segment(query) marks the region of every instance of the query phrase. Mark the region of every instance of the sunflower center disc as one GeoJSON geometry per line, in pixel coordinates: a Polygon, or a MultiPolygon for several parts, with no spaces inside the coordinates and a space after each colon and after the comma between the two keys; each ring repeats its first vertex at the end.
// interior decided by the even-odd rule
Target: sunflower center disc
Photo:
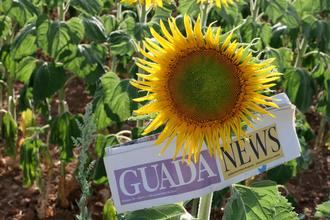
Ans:
{"type": "Polygon", "coordinates": [[[208,121],[221,120],[230,114],[238,101],[240,93],[240,85],[238,69],[228,58],[216,51],[204,49],[200,51],[195,51],[177,59],[173,66],[172,72],[168,82],[169,91],[175,107],[179,112],[189,119],[196,121],[208,121]]]}

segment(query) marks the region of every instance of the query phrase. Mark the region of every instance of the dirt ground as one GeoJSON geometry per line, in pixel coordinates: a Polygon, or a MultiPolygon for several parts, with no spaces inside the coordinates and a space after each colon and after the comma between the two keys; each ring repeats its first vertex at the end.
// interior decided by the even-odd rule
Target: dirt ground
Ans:
{"type": "MultiPolygon", "coordinates": [[[[14,159],[5,156],[0,141],[0,220],[8,220],[15,219],[26,220],[39,219],[38,216],[42,210],[49,219],[74,219],[78,211],[77,203],[80,196],[80,188],[74,177],[74,171],[77,165],[74,161],[66,166],[66,184],[65,188],[69,204],[67,208],[61,208],[58,199],[58,190],[60,171],[60,162],[54,158],[59,158],[58,150],[51,145],[51,152],[54,162],[52,175],[44,171],[44,179],[49,180],[49,185],[47,199],[44,203],[45,208],[41,210],[39,201],[42,196],[36,186],[28,188],[23,188],[23,179],[22,172],[19,167],[19,158],[14,159]]],[[[310,219],[314,215],[316,205],[329,199],[330,189],[330,149],[323,145],[321,149],[312,149],[313,162],[307,170],[301,172],[294,178],[285,185],[293,202],[295,209],[298,213],[304,214],[304,219],[310,219]]],[[[79,79],[74,79],[70,84],[66,90],[66,95],[69,108],[72,113],[82,113],[86,104],[90,101],[90,98],[85,90],[83,83],[79,79]]],[[[102,219],[102,213],[103,205],[110,196],[110,192],[107,185],[97,186],[93,185],[93,194],[89,202],[89,209],[92,213],[92,219],[102,219]]],[[[212,215],[211,219],[221,219],[224,207],[218,207],[212,210],[212,215]]],[[[317,128],[317,122],[311,120],[311,124],[313,128],[317,128]]],[[[53,102],[53,109],[56,109],[57,102],[55,98],[53,102]]],[[[51,113],[56,115],[56,110],[51,113]]]]}

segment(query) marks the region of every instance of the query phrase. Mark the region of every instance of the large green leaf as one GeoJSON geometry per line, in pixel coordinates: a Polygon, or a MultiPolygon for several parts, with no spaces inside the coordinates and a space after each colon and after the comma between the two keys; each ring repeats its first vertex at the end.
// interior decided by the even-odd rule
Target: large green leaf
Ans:
{"type": "Polygon", "coordinates": [[[40,140],[29,138],[27,138],[27,140],[26,138],[21,146],[20,161],[20,166],[23,171],[23,183],[25,187],[27,187],[31,186],[34,182],[41,174],[41,170],[39,158],[39,154],[40,148],[47,146],[40,140]]]}
{"type": "Polygon", "coordinates": [[[132,42],[132,37],[125,32],[126,31],[119,30],[111,33],[109,37],[109,40],[111,52],[112,55],[121,55],[119,56],[128,55],[132,55],[134,51],[134,48],[132,42]]]}
{"type": "Polygon", "coordinates": [[[102,23],[104,24],[105,34],[108,35],[113,31],[115,30],[117,23],[116,17],[113,15],[104,15],[100,18],[102,19],[102,23]]]}
{"type": "Polygon", "coordinates": [[[62,51],[71,41],[71,33],[69,28],[65,22],[59,21],[53,21],[49,20],[45,17],[40,17],[37,22],[37,42],[39,47],[42,48],[43,52],[48,55],[52,57],[56,57],[58,53],[62,51]]]}
{"type": "Polygon", "coordinates": [[[82,18],[82,22],[84,26],[86,38],[92,41],[98,42],[98,43],[106,41],[107,38],[105,34],[105,30],[102,20],[94,16],[90,17],[85,16],[82,18]]]}
{"type": "Polygon", "coordinates": [[[103,184],[107,182],[107,176],[104,164],[104,160],[103,159],[105,151],[105,148],[108,147],[118,144],[119,144],[117,140],[114,136],[107,136],[100,134],[99,133],[96,137],[95,142],[95,151],[97,155],[98,159],[97,158],[94,176],[94,182],[97,184],[103,184]]]}
{"type": "Polygon", "coordinates": [[[285,0],[278,0],[276,1],[268,1],[268,2],[267,6],[265,10],[265,14],[275,23],[279,20],[277,19],[283,18],[281,17],[285,15],[282,13],[286,11],[288,6],[288,2],[285,0]]]}
{"type": "Polygon", "coordinates": [[[50,141],[51,143],[59,145],[60,149],[60,159],[67,162],[71,160],[73,157],[73,146],[74,148],[73,138],[76,138],[80,136],[80,131],[77,124],[77,121],[79,117],[76,117],[67,112],[60,115],[53,119],[52,123],[51,124],[51,130],[50,141]]]}
{"type": "Polygon", "coordinates": [[[320,99],[317,105],[317,110],[323,114],[323,116],[330,118],[330,68],[329,68],[325,70],[323,74],[323,82],[322,89],[323,87],[323,92],[320,97],[320,99]]]}
{"type": "Polygon", "coordinates": [[[13,50],[7,45],[6,45],[0,49],[0,61],[4,66],[6,70],[6,71],[12,80],[19,80],[25,83],[29,81],[30,77],[36,66],[37,59],[36,59],[31,56],[26,56],[19,60],[15,60],[14,57],[15,49],[13,50]]]}
{"type": "Polygon", "coordinates": [[[11,31],[12,25],[12,21],[10,17],[9,16],[1,15],[0,18],[0,38],[3,39],[7,39],[8,36],[12,34],[12,29],[11,31]]]}
{"type": "Polygon", "coordinates": [[[105,110],[105,105],[103,95],[94,100],[95,105],[95,109],[94,110],[95,116],[94,116],[97,129],[100,130],[105,128],[111,124],[112,122],[112,121],[107,115],[107,114],[105,110]]]}
{"type": "Polygon", "coordinates": [[[284,47],[280,47],[282,48],[275,49],[271,48],[269,51],[269,58],[276,58],[274,63],[275,63],[277,67],[280,72],[286,72],[284,71],[292,66],[292,64],[294,55],[292,50],[288,48],[284,47]]]}
{"type": "Polygon", "coordinates": [[[273,23],[276,23],[280,21],[286,25],[290,28],[295,28],[299,27],[300,18],[299,17],[295,9],[291,4],[291,3],[285,0],[279,0],[275,1],[269,1],[265,10],[265,14],[270,18],[273,23]]]}
{"type": "Polygon", "coordinates": [[[300,110],[304,112],[308,110],[312,103],[314,94],[315,94],[315,90],[313,80],[309,73],[306,70],[302,69],[291,69],[284,75],[285,79],[284,87],[290,99],[300,110]]]}
{"type": "MultiPolygon", "coordinates": [[[[17,132],[18,134],[17,128],[17,124],[15,120],[13,119],[12,115],[8,112],[4,114],[1,119],[1,136],[5,143],[5,150],[6,154],[13,156],[16,154],[16,150],[17,132]]],[[[0,116],[1,118],[1,114],[0,116]]]]}
{"type": "Polygon", "coordinates": [[[11,45],[11,50],[10,55],[11,53],[11,59],[13,59],[17,60],[22,58],[26,56],[32,55],[37,49],[37,47],[35,43],[36,39],[36,32],[35,25],[33,24],[29,24],[19,31],[19,32],[16,36],[13,43],[11,45]]]}
{"type": "Polygon", "coordinates": [[[126,220],[178,220],[182,219],[183,214],[186,217],[183,219],[192,219],[192,218],[187,212],[183,206],[178,204],[169,204],[171,205],[166,205],[160,206],[153,208],[135,211],[133,212],[127,213],[124,218],[126,220]]]}
{"type": "Polygon", "coordinates": [[[33,94],[34,100],[39,101],[40,101],[55,94],[59,89],[63,87],[67,77],[66,77],[64,69],[60,66],[56,66],[55,64],[51,63],[44,63],[41,65],[35,70],[33,78],[33,94]]]}
{"type": "Polygon", "coordinates": [[[25,23],[29,21],[32,17],[38,15],[39,13],[37,9],[33,3],[31,1],[27,0],[14,0],[16,1],[10,0],[2,0],[0,6],[0,13],[2,10],[2,12],[15,20],[20,26],[24,26],[25,23]]]}
{"type": "Polygon", "coordinates": [[[137,97],[137,93],[135,89],[129,84],[129,80],[120,80],[116,74],[112,72],[108,72],[101,78],[101,82],[103,90],[105,109],[108,117],[113,121],[118,122],[122,122],[126,120],[131,116],[132,110],[136,109],[136,103],[131,100],[137,97]]]}
{"type": "Polygon", "coordinates": [[[15,75],[17,80],[19,80],[25,83],[26,84],[28,84],[30,80],[30,78],[37,65],[37,59],[36,59],[33,57],[29,56],[24,58],[23,59],[15,64],[17,65],[15,75]]]}
{"type": "Polygon", "coordinates": [[[256,47],[259,51],[260,50],[264,47],[262,46],[265,45],[267,45],[268,46],[271,40],[272,34],[272,30],[270,25],[268,24],[258,24],[253,21],[251,17],[249,18],[248,18],[244,25],[240,28],[241,35],[244,42],[250,42],[255,38],[260,35],[261,41],[258,45],[257,43],[256,47]]]}
{"type": "Polygon", "coordinates": [[[98,13],[101,9],[101,1],[97,0],[71,0],[70,2],[70,6],[71,5],[80,11],[84,13],[94,15],[98,14],[98,13]]]}
{"type": "Polygon", "coordinates": [[[232,219],[249,220],[254,220],[258,219],[263,220],[274,220],[283,219],[287,220],[298,219],[297,214],[293,212],[293,207],[288,202],[285,197],[281,196],[281,195],[275,182],[269,181],[262,181],[256,183],[251,186],[247,186],[235,184],[232,188],[232,195],[226,206],[223,219],[226,220],[232,219]]]}
{"type": "Polygon", "coordinates": [[[284,184],[297,175],[298,169],[298,165],[296,160],[292,160],[288,162],[287,162],[276,167],[271,169],[272,170],[267,171],[267,178],[270,180],[276,181],[279,184],[284,184]]]}
{"type": "Polygon", "coordinates": [[[325,51],[330,52],[330,41],[328,40],[330,33],[330,22],[326,20],[318,20],[316,26],[316,27],[314,30],[314,35],[316,36],[316,40],[318,44],[318,49],[319,47],[320,51],[325,51]]]}
{"type": "Polygon", "coordinates": [[[313,0],[295,0],[293,4],[294,4],[294,6],[301,17],[306,14],[313,14],[319,12],[321,8],[320,9],[321,4],[320,2],[324,0],[311,1],[313,0]]]}
{"type": "Polygon", "coordinates": [[[101,45],[91,44],[93,45],[71,45],[65,48],[58,57],[56,60],[63,63],[65,69],[70,71],[80,77],[85,78],[87,83],[91,84],[95,84],[99,79],[99,77],[105,73],[105,68],[104,70],[103,63],[105,62],[106,54],[106,49],[101,45]]]}
{"type": "Polygon", "coordinates": [[[218,20],[220,16],[222,20],[223,18],[223,24],[224,22],[223,28],[229,27],[227,28],[232,28],[237,25],[238,25],[242,22],[243,18],[243,16],[240,12],[241,8],[242,8],[242,4],[245,4],[245,2],[240,1],[236,1],[235,3],[235,7],[220,7],[222,8],[214,7],[211,11],[210,15],[208,18],[209,21],[218,20]]]}
{"type": "Polygon", "coordinates": [[[179,0],[179,4],[178,11],[182,14],[188,14],[192,16],[196,15],[200,12],[200,8],[196,1],[188,0],[179,0]]]}
{"type": "Polygon", "coordinates": [[[85,31],[83,23],[81,18],[79,17],[71,17],[66,23],[69,28],[70,32],[71,42],[75,44],[79,44],[81,40],[83,40],[85,33],[85,31]]]}

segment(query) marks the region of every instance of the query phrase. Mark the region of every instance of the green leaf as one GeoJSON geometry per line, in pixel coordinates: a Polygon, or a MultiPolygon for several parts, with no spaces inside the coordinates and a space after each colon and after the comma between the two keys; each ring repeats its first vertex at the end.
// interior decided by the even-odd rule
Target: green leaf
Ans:
{"type": "Polygon", "coordinates": [[[51,63],[44,63],[38,67],[35,71],[34,73],[33,84],[33,94],[34,100],[39,101],[43,100],[48,97],[50,97],[56,93],[59,89],[63,87],[65,82],[67,78],[64,71],[63,67],[59,66],[55,66],[55,64],[51,63]]]}
{"type": "Polygon", "coordinates": [[[299,27],[300,23],[300,19],[295,9],[291,4],[291,3],[285,0],[279,0],[275,1],[270,1],[265,10],[265,13],[270,19],[273,23],[277,23],[280,21],[284,24],[290,28],[295,28],[299,27]]]}
{"type": "Polygon", "coordinates": [[[101,20],[100,20],[96,17],[86,17],[86,16],[82,18],[82,22],[84,26],[85,30],[85,34],[86,38],[92,41],[99,42],[97,43],[105,42],[106,40],[105,29],[101,20]]]}
{"type": "Polygon", "coordinates": [[[0,5],[1,11],[2,11],[18,23],[19,23],[20,26],[24,26],[24,24],[28,22],[32,17],[39,14],[39,13],[37,9],[31,1],[27,0],[14,0],[16,1],[10,0],[3,0],[0,5]]]}
{"type": "Polygon", "coordinates": [[[134,48],[132,43],[132,39],[130,35],[121,30],[119,30],[111,33],[109,37],[109,41],[112,55],[121,55],[119,56],[128,55],[132,55],[134,51],[134,48]]]}
{"type": "Polygon", "coordinates": [[[314,28],[314,34],[316,37],[317,44],[320,51],[330,51],[330,40],[329,42],[328,37],[330,34],[330,24],[328,21],[324,20],[318,20],[317,23],[316,28],[314,28]]]}
{"type": "Polygon", "coordinates": [[[23,183],[25,187],[28,187],[32,185],[37,178],[41,175],[41,171],[39,159],[39,154],[40,148],[45,147],[45,144],[39,140],[34,139],[30,138],[26,138],[21,146],[20,161],[20,166],[23,171],[23,183]]]}
{"type": "Polygon", "coordinates": [[[263,220],[284,219],[289,220],[294,219],[298,219],[297,214],[293,212],[293,207],[288,202],[285,197],[281,196],[281,195],[275,182],[269,181],[262,181],[254,184],[250,187],[242,185],[235,184],[232,188],[232,195],[225,208],[223,220],[232,219],[253,220],[258,219],[263,220]]]}
{"type": "Polygon", "coordinates": [[[83,26],[82,19],[78,17],[73,17],[65,23],[67,24],[67,25],[70,31],[71,42],[75,44],[81,43],[79,42],[82,40],[83,40],[85,33],[84,24],[83,26]]]}
{"type": "Polygon", "coordinates": [[[287,162],[276,167],[271,169],[272,170],[267,171],[267,177],[268,179],[276,182],[279,184],[284,184],[297,175],[298,169],[298,165],[296,160],[292,160],[288,162],[287,162]]]}
{"type": "Polygon", "coordinates": [[[295,0],[293,4],[300,16],[303,17],[303,15],[308,14],[313,14],[319,12],[321,8],[320,7],[320,3],[322,0],[315,1],[309,0],[295,0]]]}
{"type": "Polygon", "coordinates": [[[113,202],[111,199],[108,199],[105,204],[103,208],[103,220],[117,220],[116,210],[113,202]]]}
{"type": "Polygon", "coordinates": [[[70,3],[71,7],[72,6],[78,10],[87,14],[95,15],[98,14],[101,9],[101,2],[98,0],[71,0],[70,3]]]}
{"type": "Polygon", "coordinates": [[[330,2],[328,1],[320,1],[320,5],[321,11],[330,11],[330,2]]]}
{"type": "Polygon", "coordinates": [[[325,70],[323,76],[324,76],[323,85],[323,91],[324,91],[321,95],[319,99],[319,101],[317,105],[317,110],[325,116],[329,118],[330,118],[330,68],[329,68],[325,70]]]}
{"type": "Polygon", "coordinates": [[[10,47],[6,44],[5,46],[1,48],[0,55],[0,62],[2,62],[7,72],[11,78],[11,79],[15,80],[19,80],[25,83],[29,81],[30,77],[36,66],[36,64],[37,60],[31,56],[26,56],[19,60],[14,60],[12,52],[13,54],[14,50],[11,51],[10,47]]]}
{"type": "Polygon", "coordinates": [[[271,40],[272,34],[272,29],[270,25],[266,23],[261,26],[260,35],[262,42],[267,46],[268,46],[271,40]]]}
{"type": "Polygon", "coordinates": [[[42,3],[43,1],[46,6],[47,4],[47,8],[52,9],[56,7],[61,6],[62,8],[62,4],[63,4],[65,0],[42,0],[42,3]]]}
{"type": "Polygon", "coordinates": [[[286,72],[284,71],[292,66],[292,64],[294,55],[291,49],[284,47],[280,47],[282,48],[275,49],[271,48],[271,49],[269,52],[270,56],[269,54],[268,58],[276,58],[274,63],[275,63],[277,67],[280,72],[286,72]]]}
{"type": "Polygon", "coordinates": [[[26,85],[20,90],[18,102],[19,103],[18,108],[19,111],[23,111],[29,108],[32,108],[33,92],[33,88],[32,88],[27,85],[26,85]]]}
{"type": "Polygon", "coordinates": [[[108,35],[113,31],[115,30],[117,24],[116,17],[113,15],[104,15],[100,18],[102,19],[102,23],[104,24],[104,29],[105,29],[104,33],[107,35],[108,35]]]}
{"type": "Polygon", "coordinates": [[[198,14],[200,12],[200,8],[198,3],[197,5],[197,1],[187,0],[179,0],[179,5],[178,10],[180,13],[181,14],[189,14],[190,16],[194,16],[198,14]]]}
{"type": "Polygon", "coordinates": [[[316,25],[317,19],[313,16],[309,15],[304,17],[303,16],[302,23],[302,29],[305,39],[310,40],[312,39],[314,26],[316,25]]]}
{"type": "Polygon", "coordinates": [[[174,8],[170,7],[173,5],[165,4],[164,3],[163,7],[157,7],[153,16],[150,21],[151,23],[155,22],[159,23],[160,20],[164,21],[162,22],[166,22],[168,21],[168,17],[170,17],[174,8]]]}
{"type": "Polygon", "coordinates": [[[6,40],[8,36],[12,34],[11,27],[12,29],[12,22],[9,16],[7,16],[1,15],[0,18],[0,38],[6,40]]]}
{"type": "Polygon", "coordinates": [[[85,78],[86,82],[90,84],[94,84],[98,81],[100,76],[105,72],[103,65],[105,61],[106,55],[106,49],[101,45],[97,45],[94,44],[90,45],[82,45],[74,46],[76,45],[71,45],[63,50],[56,60],[63,63],[65,69],[70,71],[82,78],[85,78]]]}
{"type": "Polygon", "coordinates": [[[49,20],[45,17],[40,17],[37,22],[37,40],[38,46],[42,48],[43,52],[52,57],[56,57],[60,51],[61,52],[71,41],[71,37],[69,28],[66,24],[65,22],[59,21],[53,21],[49,20]]]}
{"type": "Polygon", "coordinates": [[[129,84],[129,80],[120,80],[116,74],[112,72],[108,72],[101,78],[101,82],[103,90],[105,109],[108,117],[113,121],[118,122],[122,122],[126,120],[130,117],[133,110],[137,107],[135,102],[132,101],[132,99],[137,97],[137,93],[135,89],[129,84]]]}
{"type": "Polygon", "coordinates": [[[22,60],[17,63],[16,72],[16,79],[21,81],[25,84],[28,84],[30,80],[30,78],[33,72],[37,65],[37,59],[36,59],[33,57],[29,56],[22,59],[22,60]]]}
{"type": "Polygon", "coordinates": [[[315,92],[313,80],[309,73],[306,70],[302,69],[291,69],[283,76],[285,77],[284,88],[290,99],[300,110],[304,112],[308,110],[312,103],[314,94],[315,92]]]}
{"type": "Polygon", "coordinates": [[[96,162],[96,164],[94,176],[94,182],[97,184],[103,184],[107,182],[108,181],[103,159],[105,151],[105,148],[108,147],[118,144],[120,144],[119,143],[116,138],[117,137],[111,136],[107,136],[100,134],[99,133],[96,137],[95,144],[95,150],[98,158],[96,162]]]}
{"type": "Polygon", "coordinates": [[[169,204],[171,205],[166,205],[160,206],[153,208],[135,211],[133,212],[127,213],[124,218],[127,220],[178,220],[182,219],[182,216],[185,215],[185,219],[191,219],[191,216],[190,216],[182,205],[174,204],[169,204]]]}
{"type": "Polygon", "coordinates": [[[37,47],[35,43],[36,41],[36,34],[35,25],[33,24],[29,24],[19,31],[19,32],[16,36],[12,45],[11,46],[11,57],[16,60],[20,59],[26,56],[32,55],[37,49],[37,47]]]}
{"type": "Polygon", "coordinates": [[[297,12],[293,6],[289,3],[288,8],[285,15],[282,19],[283,24],[287,25],[289,29],[290,28],[292,29],[296,28],[299,28],[301,20],[301,19],[297,13],[297,12]]]}
{"type": "Polygon", "coordinates": [[[17,135],[18,131],[17,130],[17,124],[15,120],[13,119],[12,115],[8,112],[6,112],[2,117],[2,119],[0,115],[1,123],[1,136],[5,143],[4,145],[6,148],[5,147],[5,152],[6,154],[11,156],[15,156],[16,152],[16,147],[17,135]]]}
{"type": "Polygon", "coordinates": [[[316,210],[315,217],[330,219],[330,201],[327,201],[321,204],[317,205],[316,210]]]}
{"type": "Polygon", "coordinates": [[[287,10],[288,4],[287,0],[279,0],[275,1],[270,1],[265,10],[265,14],[274,22],[272,23],[277,23],[278,19],[285,15],[282,13],[285,12],[287,10]]]}
{"type": "Polygon", "coordinates": [[[51,124],[51,130],[50,141],[52,144],[56,144],[59,145],[60,149],[60,159],[63,161],[69,162],[73,157],[73,150],[74,144],[72,139],[75,138],[80,137],[80,131],[78,127],[77,122],[76,120],[80,118],[81,117],[76,117],[67,112],[64,113],[54,118],[51,124]]]}
{"type": "Polygon", "coordinates": [[[94,113],[95,111],[95,116],[94,116],[97,129],[100,130],[105,128],[110,125],[112,121],[107,115],[106,110],[105,112],[105,107],[104,98],[102,97],[96,100],[95,101],[95,108],[94,113]]]}

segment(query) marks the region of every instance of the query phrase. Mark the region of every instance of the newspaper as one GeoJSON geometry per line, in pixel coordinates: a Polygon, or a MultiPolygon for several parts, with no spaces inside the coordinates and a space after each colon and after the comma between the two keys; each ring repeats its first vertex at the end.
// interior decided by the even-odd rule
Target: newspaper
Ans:
{"type": "Polygon", "coordinates": [[[148,136],[119,146],[106,148],[104,161],[112,195],[118,213],[178,202],[202,196],[208,193],[222,189],[230,185],[266,171],[271,168],[300,156],[300,147],[295,128],[295,108],[284,93],[273,96],[280,108],[276,109],[272,108],[268,109],[275,117],[271,117],[267,115],[259,115],[259,120],[254,123],[254,129],[247,129],[248,137],[239,142],[234,137],[229,149],[221,148],[222,158],[210,156],[206,146],[204,146],[198,163],[191,162],[190,165],[183,163],[180,155],[173,160],[175,145],[175,139],[166,152],[160,155],[161,145],[153,144],[158,135],[148,136]]]}

